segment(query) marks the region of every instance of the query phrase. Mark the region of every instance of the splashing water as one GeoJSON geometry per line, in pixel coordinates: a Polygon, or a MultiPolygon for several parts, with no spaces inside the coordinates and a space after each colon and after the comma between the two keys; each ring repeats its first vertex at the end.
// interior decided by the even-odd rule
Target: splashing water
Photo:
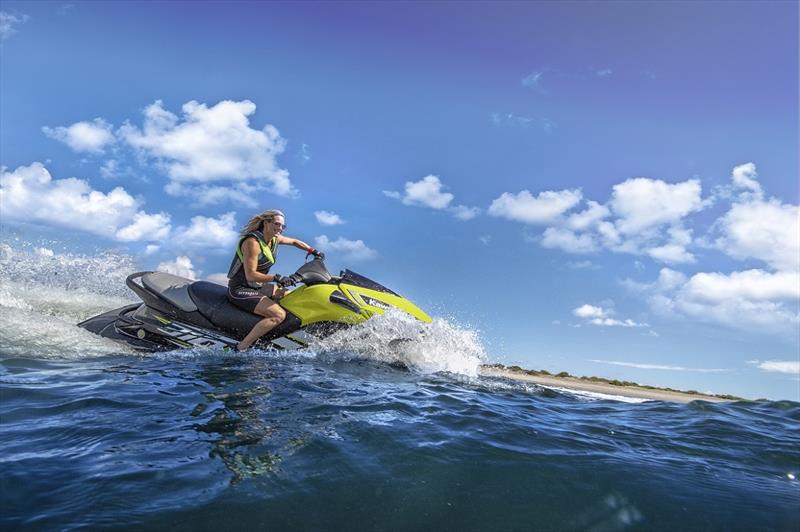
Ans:
{"type": "Polygon", "coordinates": [[[338,360],[364,358],[389,364],[402,365],[415,372],[422,373],[449,372],[474,377],[478,375],[478,367],[486,357],[479,335],[476,331],[460,327],[443,318],[435,318],[431,324],[422,323],[399,310],[389,310],[383,315],[376,316],[359,326],[337,332],[326,338],[313,342],[310,348],[322,358],[338,360]]]}
{"type": "Polygon", "coordinates": [[[107,252],[94,256],[56,253],[46,248],[16,249],[3,243],[0,247],[0,352],[5,355],[44,358],[77,358],[87,356],[97,356],[125,350],[121,345],[90,333],[74,325],[90,316],[134,302],[124,282],[125,276],[136,268],[132,257],[107,252]]]}

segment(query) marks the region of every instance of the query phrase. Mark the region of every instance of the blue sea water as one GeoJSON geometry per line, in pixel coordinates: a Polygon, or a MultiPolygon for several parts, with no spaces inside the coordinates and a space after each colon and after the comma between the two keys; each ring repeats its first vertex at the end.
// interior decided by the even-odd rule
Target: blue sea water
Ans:
{"type": "Polygon", "coordinates": [[[5,530],[137,529],[187,530],[799,530],[800,521],[800,404],[792,402],[689,403],[627,402],[554,390],[509,380],[475,376],[479,361],[486,358],[476,334],[439,320],[426,338],[391,353],[380,337],[406,325],[396,319],[379,322],[365,335],[342,336],[307,353],[250,352],[243,356],[203,350],[144,355],[133,353],[74,326],[81,319],[130,300],[121,283],[130,266],[125,260],[48,254],[48,250],[0,250],[0,526],[5,530]],[[388,364],[399,360],[412,369],[402,370],[388,364]]]}

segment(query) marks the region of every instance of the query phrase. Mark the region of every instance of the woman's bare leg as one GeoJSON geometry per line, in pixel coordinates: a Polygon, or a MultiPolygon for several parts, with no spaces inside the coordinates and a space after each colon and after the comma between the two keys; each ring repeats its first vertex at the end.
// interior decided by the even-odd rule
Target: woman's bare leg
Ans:
{"type": "Polygon", "coordinates": [[[254,313],[265,318],[259,321],[240,343],[238,344],[237,349],[241,351],[248,349],[255,341],[270,331],[284,320],[286,316],[284,309],[268,297],[263,297],[254,310],[254,313]]]}

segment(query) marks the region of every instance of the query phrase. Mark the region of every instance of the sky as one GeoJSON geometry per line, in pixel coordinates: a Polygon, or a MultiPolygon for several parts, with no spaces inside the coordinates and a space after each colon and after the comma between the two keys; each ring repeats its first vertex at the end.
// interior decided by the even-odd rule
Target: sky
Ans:
{"type": "MultiPolygon", "coordinates": [[[[349,268],[397,290],[433,315],[480,332],[490,362],[750,397],[800,400],[800,218],[798,204],[798,2],[80,2],[2,2],[0,10],[0,225],[46,240],[57,252],[88,253],[114,249],[133,256],[138,266],[223,282],[239,229],[254,214],[274,207],[286,212],[287,233],[325,251],[331,271],[349,268]]],[[[273,271],[289,274],[304,261],[302,252],[284,247],[273,271]]]]}

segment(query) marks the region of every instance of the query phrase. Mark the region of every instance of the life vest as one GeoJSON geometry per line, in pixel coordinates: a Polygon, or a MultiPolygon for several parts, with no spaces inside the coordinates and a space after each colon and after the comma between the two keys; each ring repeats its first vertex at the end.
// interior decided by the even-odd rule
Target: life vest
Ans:
{"type": "Polygon", "coordinates": [[[260,273],[267,274],[272,266],[275,262],[277,253],[278,237],[274,236],[269,242],[265,241],[264,234],[260,231],[254,231],[241,237],[238,242],[236,248],[236,252],[233,258],[227,275],[228,279],[233,279],[241,276],[240,283],[256,288],[260,288],[264,283],[258,283],[248,282],[243,270],[243,264],[244,256],[241,247],[242,243],[247,239],[252,237],[256,239],[259,245],[260,249],[256,271],[260,273]]]}

